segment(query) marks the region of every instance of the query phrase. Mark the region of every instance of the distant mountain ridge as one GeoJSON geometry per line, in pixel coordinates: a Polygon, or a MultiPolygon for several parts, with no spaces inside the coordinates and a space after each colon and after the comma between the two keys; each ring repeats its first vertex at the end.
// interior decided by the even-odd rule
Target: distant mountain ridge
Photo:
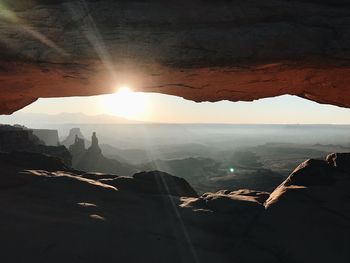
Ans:
{"type": "Polygon", "coordinates": [[[204,127],[208,126],[213,127],[228,128],[233,126],[245,129],[263,128],[266,129],[277,128],[282,130],[286,129],[295,129],[297,130],[302,128],[315,129],[323,128],[324,129],[332,129],[337,128],[346,129],[350,128],[350,124],[301,124],[293,123],[295,124],[271,123],[234,123],[188,122],[174,122],[142,121],[132,120],[118,116],[106,114],[89,115],[81,112],[63,112],[56,114],[25,112],[19,111],[9,115],[0,115],[0,124],[21,124],[30,127],[40,124],[44,127],[44,125],[67,124],[146,124],[154,124],[168,126],[185,126],[204,127]]]}
{"type": "Polygon", "coordinates": [[[130,124],[145,123],[140,121],[131,120],[117,116],[110,115],[104,114],[92,115],[88,115],[79,112],[73,113],[46,114],[44,113],[32,113],[18,112],[11,115],[5,116],[6,115],[0,116],[0,123],[13,124],[18,124],[18,123],[26,125],[31,124],[73,124],[71,123],[78,124],[130,124]]]}

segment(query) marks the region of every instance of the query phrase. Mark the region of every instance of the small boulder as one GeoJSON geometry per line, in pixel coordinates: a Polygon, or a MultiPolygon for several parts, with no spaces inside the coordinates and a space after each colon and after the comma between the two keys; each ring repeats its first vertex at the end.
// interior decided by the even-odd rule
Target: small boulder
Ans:
{"type": "Polygon", "coordinates": [[[141,184],[145,186],[145,190],[151,193],[167,194],[169,195],[178,196],[197,197],[198,195],[196,192],[185,179],[179,177],[173,176],[167,173],[158,171],[152,171],[148,172],[143,172],[137,173],[133,175],[134,180],[141,184]]]}
{"type": "Polygon", "coordinates": [[[156,171],[152,171],[148,172],[142,172],[134,174],[133,177],[127,177],[123,176],[117,177],[113,179],[106,179],[100,180],[107,184],[117,187],[120,190],[131,191],[140,193],[153,194],[169,195],[173,196],[186,197],[198,197],[198,194],[196,192],[185,179],[170,175],[164,172],[156,171]]]}
{"type": "Polygon", "coordinates": [[[331,153],[333,154],[329,154],[326,158],[327,162],[332,166],[336,167],[341,170],[347,173],[350,173],[350,153],[331,153]]]}

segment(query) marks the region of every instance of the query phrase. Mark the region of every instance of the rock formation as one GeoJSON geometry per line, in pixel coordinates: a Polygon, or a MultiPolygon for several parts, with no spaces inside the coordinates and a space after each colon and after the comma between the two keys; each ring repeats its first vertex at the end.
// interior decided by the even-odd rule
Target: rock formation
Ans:
{"type": "Polygon", "coordinates": [[[86,149],[85,148],[85,140],[81,138],[78,137],[78,135],[75,135],[75,140],[73,144],[69,146],[69,152],[71,153],[72,157],[72,163],[73,167],[77,165],[80,161],[81,157],[85,154],[86,149]]]}
{"type": "Polygon", "coordinates": [[[103,154],[102,153],[102,152],[100,148],[98,143],[98,139],[96,135],[96,132],[93,132],[91,139],[91,145],[88,149],[87,152],[88,154],[94,156],[95,154],[95,156],[103,154]]]}
{"type": "MultiPolygon", "coordinates": [[[[261,251],[261,260],[271,258],[271,253],[275,253],[275,260],[294,262],[309,262],[313,261],[324,262],[330,261],[339,262],[347,262],[350,257],[347,246],[349,239],[350,214],[349,205],[349,173],[350,161],[349,154],[334,154],[327,157],[327,160],[309,160],[300,165],[270,196],[265,204],[266,213],[257,220],[252,228],[249,239],[258,245],[257,250],[261,251]],[[348,160],[343,165],[337,166],[335,160],[348,160]],[[264,224],[268,224],[269,228],[264,228],[264,224]]],[[[252,257],[248,257],[246,262],[250,262],[252,257]]]]}
{"type": "Polygon", "coordinates": [[[26,151],[40,153],[55,157],[60,159],[69,167],[73,166],[72,165],[72,156],[66,147],[61,145],[62,146],[51,146],[39,145],[34,148],[30,149],[29,149],[26,151]]]}
{"type": "Polygon", "coordinates": [[[33,134],[33,130],[29,129],[25,127],[17,126],[4,125],[0,125],[0,152],[14,152],[21,151],[35,153],[41,153],[56,157],[61,159],[67,166],[71,166],[72,162],[72,157],[68,150],[63,146],[46,146],[44,142],[40,140],[37,136],[33,134]]]}
{"type": "Polygon", "coordinates": [[[35,146],[40,144],[44,144],[44,142],[40,141],[38,137],[34,136],[32,131],[29,130],[18,126],[2,125],[0,125],[0,151],[7,152],[13,151],[16,150],[24,150],[26,149],[35,147],[35,146]]]}
{"type": "Polygon", "coordinates": [[[120,85],[128,85],[136,90],[172,94],[196,101],[241,100],[246,101],[285,94],[295,95],[322,103],[328,103],[346,107],[350,106],[349,92],[350,74],[349,60],[350,30],[348,21],[350,6],[347,0],[310,0],[294,1],[282,0],[260,1],[202,1],[198,0],[180,1],[126,1],[122,0],[88,1],[61,0],[13,1],[2,1],[0,12],[1,25],[0,58],[0,113],[11,113],[43,97],[87,96],[114,92],[120,85]]]}
{"type": "Polygon", "coordinates": [[[220,262],[302,262],[348,262],[350,255],[348,244],[350,233],[349,178],[350,154],[331,154],[324,160],[308,160],[302,164],[272,193],[247,190],[234,191],[224,190],[214,193],[207,193],[198,197],[186,181],[158,171],[136,174],[132,177],[119,177],[115,175],[86,173],[71,170],[53,158],[38,154],[4,153],[0,155],[0,164],[2,175],[0,182],[0,223],[2,255],[2,262],[35,262],[43,259],[48,262],[63,262],[68,259],[77,262],[107,262],[111,261],[134,262],[220,262]]]}
{"type": "Polygon", "coordinates": [[[134,174],[132,178],[128,177],[116,177],[112,179],[108,178],[106,179],[100,176],[100,181],[107,184],[114,186],[120,190],[132,191],[137,193],[158,194],[163,194],[167,195],[178,196],[197,197],[197,194],[193,188],[189,185],[185,179],[174,176],[163,172],[157,171],[152,171],[148,172],[141,172],[134,174]]]}
{"type": "MultiPolygon", "coordinates": [[[[196,101],[241,100],[246,101],[285,94],[291,94],[319,102],[350,107],[350,52],[350,3],[344,0],[199,1],[141,1],[106,0],[102,1],[45,0],[29,1],[3,0],[0,4],[0,114],[11,113],[43,97],[87,96],[114,92],[117,87],[126,84],[139,91],[167,93],[196,101]]],[[[268,196],[263,192],[245,190],[207,193],[198,198],[186,181],[159,172],[141,173],[128,177],[78,172],[70,169],[58,159],[37,153],[17,152],[11,148],[14,141],[20,150],[45,151],[38,138],[22,130],[8,131],[6,127],[0,134],[0,155],[1,178],[0,183],[0,232],[1,262],[166,262],[306,262],[350,262],[349,154],[331,154],[324,160],[308,160],[302,164],[268,196]]],[[[133,168],[103,157],[94,135],[92,145],[83,155],[85,167],[90,171],[100,167],[123,174],[131,172],[133,168]]],[[[49,148],[54,152],[59,148],[49,148]]]]}
{"type": "Polygon", "coordinates": [[[98,139],[95,132],[93,132],[91,140],[91,145],[86,151],[85,146],[84,139],[79,138],[77,134],[76,135],[74,143],[70,146],[69,145],[69,150],[72,155],[73,159],[73,168],[81,170],[91,172],[99,172],[112,173],[120,175],[131,175],[137,171],[138,169],[128,164],[120,162],[116,160],[107,158],[102,154],[102,150],[99,146],[98,139]]]}
{"type": "Polygon", "coordinates": [[[258,207],[257,203],[261,203],[265,198],[259,201],[255,199],[256,193],[250,196],[228,193],[207,194],[197,199],[191,199],[183,204],[184,207],[207,209],[224,213],[231,213],[235,218],[229,228],[232,234],[243,234],[244,238],[235,241],[235,255],[239,262],[331,262],[348,262],[350,255],[347,246],[350,234],[348,230],[350,225],[349,190],[350,179],[349,175],[350,161],[350,154],[345,153],[329,155],[325,160],[308,160],[303,163],[278,187],[271,194],[264,204],[265,207],[258,207]],[[237,232],[237,217],[243,217],[245,222],[242,226],[244,231],[237,232]],[[250,221],[245,221],[250,217],[250,221]]]}
{"type": "Polygon", "coordinates": [[[80,138],[84,140],[84,137],[82,133],[81,132],[80,128],[71,128],[68,135],[63,141],[62,139],[62,145],[66,146],[67,148],[71,146],[71,145],[75,143],[76,139],[76,137],[80,138]]]}
{"type": "Polygon", "coordinates": [[[4,166],[11,165],[17,168],[28,170],[36,170],[57,171],[69,171],[70,167],[66,166],[63,161],[59,158],[39,153],[29,152],[20,152],[12,151],[14,152],[6,153],[0,152],[0,159],[1,167],[4,166]]]}

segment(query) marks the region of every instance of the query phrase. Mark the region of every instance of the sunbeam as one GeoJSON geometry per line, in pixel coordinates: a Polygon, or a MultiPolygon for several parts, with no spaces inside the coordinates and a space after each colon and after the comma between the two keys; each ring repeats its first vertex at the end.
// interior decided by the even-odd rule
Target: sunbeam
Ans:
{"type": "MultiPolygon", "coordinates": [[[[167,193],[166,198],[163,200],[164,208],[168,216],[167,218],[172,231],[176,238],[176,245],[179,253],[183,260],[186,261],[195,263],[199,262],[197,255],[192,242],[191,236],[185,225],[181,214],[179,210],[179,206],[174,200],[170,193],[169,187],[166,181],[163,177],[159,175],[157,184],[165,189],[167,193]]],[[[150,131],[146,126],[140,126],[140,132],[144,134],[145,141],[144,141],[147,157],[154,167],[156,171],[169,171],[170,167],[167,167],[166,164],[163,165],[157,162],[158,156],[162,156],[158,148],[157,150],[157,141],[155,141],[153,136],[149,133],[150,131]]]]}
{"type": "MultiPolygon", "coordinates": [[[[69,56],[69,54],[55,43],[47,37],[35,29],[25,21],[17,16],[16,13],[11,10],[5,5],[1,3],[0,4],[0,19],[4,22],[12,25],[12,28],[19,31],[29,35],[40,42],[53,50],[59,54],[63,56],[69,56]]],[[[6,43],[9,45],[8,41],[4,43],[6,43]]]]}
{"type": "Polygon", "coordinates": [[[99,58],[106,68],[110,74],[114,82],[116,83],[117,79],[113,63],[110,55],[103,41],[103,39],[95,22],[93,17],[90,12],[88,6],[84,0],[83,0],[76,3],[68,5],[69,7],[68,9],[71,15],[75,20],[83,22],[82,31],[85,37],[89,42],[94,49],[99,58]]]}

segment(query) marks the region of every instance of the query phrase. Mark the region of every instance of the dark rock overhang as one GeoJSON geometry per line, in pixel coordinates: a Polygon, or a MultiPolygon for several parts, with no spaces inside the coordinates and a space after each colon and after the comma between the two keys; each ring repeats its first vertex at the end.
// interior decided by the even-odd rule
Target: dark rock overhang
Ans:
{"type": "Polygon", "coordinates": [[[127,85],[138,91],[155,92],[170,94],[196,101],[242,100],[247,101],[286,94],[295,95],[318,102],[350,107],[350,10],[350,4],[343,0],[318,0],[292,1],[280,0],[262,1],[252,0],[212,1],[208,0],[172,1],[38,1],[2,0],[0,7],[0,113],[9,114],[33,102],[38,98],[51,97],[88,96],[114,92],[119,86],[127,85]]]}

